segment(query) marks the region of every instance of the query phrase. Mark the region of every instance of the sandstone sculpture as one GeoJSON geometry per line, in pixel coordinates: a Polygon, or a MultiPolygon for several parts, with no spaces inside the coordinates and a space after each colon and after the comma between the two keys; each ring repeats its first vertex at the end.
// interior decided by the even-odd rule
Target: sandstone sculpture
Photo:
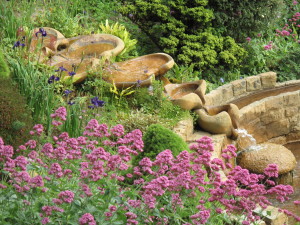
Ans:
{"type": "Polygon", "coordinates": [[[259,144],[259,150],[254,150],[244,151],[241,155],[239,159],[239,165],[242,167],[247,169],[252,172],[262,174],[265,168],[270,164],[277,164],[279,168],[278,174],[284,174],[293,170],[296,165],[296,161],[295,157],[292,152],[285,147],[281,145],[270,143],[266,143],[262,144],[259,144]]]}
{"type": "Polygon", "coordinates": [[[205,97],[204,99],[206,88],[206,84],[205,80],[198,80],[198,81],[182,83],[183,84],[166,84],[164,88],[167,95],[174,104],[178,105],[182,108],[188,110],[198,109],[202,108],[205,103],[205,97]]]}
{"type": "Polygon", "coordinates": [[[154,78],[154,77],[158,77],[163,75],[174,66],[174,61],[172,57],[167,54],[163,53],[155,53],[153,54],[145,55],[140,57],[134,58],[126,61],[114,63],[108,66],[103,69],[103,79],[108,82],[115,83],[116,87],[121,88],[126,88],[132,86],[139,86],[143,87],[145,86],[149,86],[154,78]]]}

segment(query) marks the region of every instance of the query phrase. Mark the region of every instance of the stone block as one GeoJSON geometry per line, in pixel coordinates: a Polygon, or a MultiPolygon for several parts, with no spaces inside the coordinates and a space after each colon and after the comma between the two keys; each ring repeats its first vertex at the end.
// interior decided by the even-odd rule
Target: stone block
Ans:
{"type": "Polygon", "coordinates": [[[258,101],[251,104],[242,108],[240,111],[240,117],[245,119],[240,119],[241,123],[246,123],[250,122],[255,119],[260,118],[261,115],[266,112],[265,102],[261,100],[262,101],[258,101]]]}
{"type": "Polygon", "coordinates": [[[175,127],[174,126],[173,131],[181,137],[182,137],[184,141],[187,141],[188,137],[193,134],[193,119],[194,118],[190,117],[184,120],[179,121],[175,127]]]}
{"type": "Polygon", "coordinates": [[[277,76],[275,72],[268,72],[264,73],[257,75],[260,76],[262,88],[265,89],[275,87],[276,85],[277,76]]]}
{"type": "Polygon", "coordinates": [[[286,137],[286,141],[287,139],[286,143],[287,142],[300,141],[300,128],[298,131],[294,131],[289,133],[286,137]]]}
{"type": "Polygon", "coordinates": [[[234,97],[238,97],[246,93],[247,92],[246,87],[246,80],[244,79],[240,79],[242,80],[236,80],[232,82],[231,82],[233,90],[233,93],[234,97]]]}
{"type": "Polygon", "coordinates": [[[290,132],[289,122],[288,119],[281,119],[283,120],[276,121],[271,123],[266,126],[267,134],[267,138],[269,139],[280,136],[287,134],[290,132]]]}
{"type": "Polygon", "coordinates": [[[276,137],[269,140],[267,141],[270,143],[272,143],[284,145],[286,142],[286,136],[279,136],[281,137],[276,137]]]}
{"type": "Polygon", "coordinates": [[[205,95],[205,99],[206,101],[205,105],[209,106],[212,105],[217,105],[221,104],[222,100],[221,96],[221,92],[217,89],[212,91],[209,94],[205,95]]]}
{"type": "Polygon", "coordinates": [[[292,92],[286,93],[283,95],[284,105],[289,106],[296,106],[294,105],[299,106],[300,104],[300,94],[299,96],[300,91],[296,91],[292,92]]]}
{"type": "Polygon", "coordinates": [[[266,224],[271,225],[279,225],[288,224],[288,219],[287,215],[282,212],[279,212],[279,209],[272,206],[268,206],[266,209],[262,209],[261,207],[256,208],[254,211],[256,213],[261,216],[266,223],[266,224]]]}
{"type": "Polygon", "coordinates": [[[295,107],[291,107],[285,108],[285,116],[289,118],[289,117],[293,117],[293,116],[298,114],[299,112],[299,110],[297,106],[293,106],[295,107]]]}
{"type": "Polygon", "coordinates": [[[262,86],[261,83],[261,81],[260,76],[250,76],[246,78],[245,77],[246,83],[246,88],[247,92],[251,92],[253,91],[260,90],[262,86]]]}
{"type": "Polygon", "coordinates": [[[273,122],[283,119],[285,116],[285,110],[281,108],[280,108],[276,110],[274,110],[266,111],[262,117],[261,118],[262,123],[266,125],[272,122],[273,122]]]}
{"type": "Polygon", "coordinates": [[[221,94],[222,100],[221,105],[226,103],[233,99],[233,86],[230,82],[229,84],[223,85],[221,88],[221,94]]]}
{"type": "Polygon", "coordinates": [[[279,96],[269,97],[264,100],[265,102],[266,109],[264,110],[268,111],[274,109],[283,108],[281,107],[285,104],[284,103],[283,95],[277,95],[279,96]]]}

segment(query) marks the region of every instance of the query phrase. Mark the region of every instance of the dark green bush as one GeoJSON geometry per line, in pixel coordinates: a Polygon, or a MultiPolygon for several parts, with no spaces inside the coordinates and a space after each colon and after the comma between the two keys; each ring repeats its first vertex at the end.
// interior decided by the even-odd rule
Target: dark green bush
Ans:
{"type": "Polygon", "coordinates": [[[144,146],[144,151],[137,156],[133,161],[133,165],[137,165],[140,160],[145,157],[149,157],[153,161],[157,155],[161,152],[167,149],[171,150],[174,156],[177,156],[180,152],[184,150],[188,150],[188,146],[184,141],[182,138],[172,131],[170,129],[166,128],[159,124],[151,124],[143,136],[144,146]]]}
{"type": "Polygon", "coordinates": [[[125,14],[141,27],[144,32],[148,34],[163,51],[173,56],[177,63],[187,65],[194,64],[196,69],[204,70],[220,65],[229,68],[237,66],[246,55],[246,51],[238,45],[235,42],[231,37],[225,37],[218,35],[216,30],[211,27],[211,21],[213,18],[213,11],[208,8],[206,0],[188,1],[190,0],[172,0],[168,1],[162,0],[147,1],[143,0],[123,0],[124,6],[120,8],[121,13],[125,14]]]}
{"type": "Polygon", "coordinates": [[[277,22],[283,19],[281,17],[283,8],[286,8],[284,0],[218,0],[208,0],[208,7],[213,10],[214,14],[214,18],[212,21],[213,27],[217,28],[225,35],[233,37],[236,41],[241,42],[245,42],[245,38],[249,36],[252,37],[257,35],[257,33],[270,29],[270,27],[276,25],[277,22]]]}
{"type": "Polygon", "coordinates": [[[296,80],[300,79],[300,49],[296,49],[296,50],[289,52],[290,53],[286,55],[280,59],[274,68],[271,68],[272,70],[277,72],[278,76],[280,82],[290,80],[296,80]]]}

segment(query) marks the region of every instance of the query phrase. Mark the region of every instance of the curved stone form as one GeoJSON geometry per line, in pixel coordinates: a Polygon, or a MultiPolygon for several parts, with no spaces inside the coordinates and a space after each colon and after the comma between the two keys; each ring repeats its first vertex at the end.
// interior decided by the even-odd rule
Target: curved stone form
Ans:
{"type": "Polygon", "coordinates": [[[42,58],[40,58],[40,62],[48,58],[46,57],[52,56],[65,49],[69,47],[69,41],[58,31],[52,28],[48,27],[43,27],[47,34],[45,37],[42,37],[38,30],[41,28],[37,28],[31,31],[31,40],[30,44],[29,49],[32,52],[39,50],[40,47],[43,53],[42,58]]]}
{"type": "Polygon", "coordinates": [[[117,62],[110,65],[104,69],[103,75],[103,79],[111,83],[115,83],[116,87],[121,88],[125,88],[138,85],[143,86],[149,86],[152,80],[150,75],[154,75],[155,77],[164,75],[167,71],[173,67],[174,61],[172,57],[167,54],[163,53],[156,53],[152,54],[146,55],[132,59],[121,62],[117,62]]]}
{"type": "Polygon", "coordinates": [[[210,115],[203,109],[199,109],[194,112],[199,116],[197,121],[199,126],[204,130],[209,132],[213,134],[226,134],[229,138],[233,133],[233,129],[232,122],[230,116],[227,112],[223,111],[215,115],[210,115]]]}
{"type": "Polygon", "coordinates": [[[188,82],[180,84],[168,84],[164,86],[165,91],[173,103],[180,106],[182,108],[187,110],[198,109],[202,108],[205,103],[205,99],[204,97],[206,89],[206,84],[205,80],[198,80],[200,81],[188,82]]]}
{"type": "Polygon", "coordinates": [[[258,145],[259,149],[255,150],[246,151],[242,153],[239,159],[239,165],[242,167],[247,169],[252,172],[262,174],[265,168],[270,164],[277,164],[279,168],[278,175],[284,174],[293,170],[296,165],[296,161],[295,157],[292,152],[285,147],[281,145],[270,143],[266,143],[258,145]]]}
{"type": "Polygon", "coordinates": [[[93,35],[88,35],[80,36],[77,40],[75,39],[73,43],[72,43],[64,54],[67,58],[90,58],[94,57],[95,58],[104,57],[109,58],[113,56],[115,56],[122,52],[125,46],[123,41],[119,38],[113,35],[109,34],[91,34],[93,35]]]}

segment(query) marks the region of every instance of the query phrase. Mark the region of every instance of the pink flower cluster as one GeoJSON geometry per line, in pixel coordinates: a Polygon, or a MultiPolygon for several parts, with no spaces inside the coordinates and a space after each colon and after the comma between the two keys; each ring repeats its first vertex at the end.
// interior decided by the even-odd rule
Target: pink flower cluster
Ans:
{"type": "Polygon", "coordinates": [[[96,222],[92,214],[88,213],[85,213],[79,220],[79,224],[82,225],[96,225],[96,222]]]}
{"type": "Polygon", "coordinates": [[[264,46],[264,50],[271,50],[273,47],[273,42],[271,41],[266,45],[264,46]]]}
{"type": "MultiPolygon", "coordinates": [[[[210,217],[216,213],[237,214],[244,214],[246,218],[243,224],[248,224],[258,219],[257,215],[253,214],[253,210],[259,205],[263,208],[271,204],[268,200],[268,196],[272,195],[280,201],[285,201],[293,191],[292,187],[287,185],[277,185],[270,179],[278,176],[278,165],[271,164],[265,170],[263,175],[253,174],[237,165],[234,169],[230,163],[236,156],[236,149],[232,144],[222,151],[222,159],[212,158],[213,144],[209,137],[203,137],[194,144],[190,146],[191,152],[183,151],[176,157],[168,149],[159,153],[153,161],[149,158],[144,158],[131,170],[130,160],[143,150],[142,132],[137,129],[125,135],[123,125],[118,125],[110,129],[104,124],[100,124],[95,120],[90,120],[82,136],[73,139],[65,132],[53,137],[53,141],[40,145],[31,139],[24,146],[27,151],[22,151],[24,155],[13,158],[13,149],[9,146],[5,146],[3,141],[0,137],[0,158],[4,166],[3,170],[10,173],[11,180],[9,184],[0,184],[0,190],[5,191],[11,186],[22,196],[26,196],[30,191],[41,192],[49,198],[47,204],[40,208],[41,223],[46,224],[55,221],[55,218],[60,216],[64,217],[67,210],[82,202],[95,198],[98,205],[100,197],[108,198],[113,188],[117,189],[117,196],[112,197],[122,202],[116,206],[116,202],[104,201],[100,204],[107,204],[101,213],[104,220],[110,220],[120,212],[126,215],[126,224],[135,224],[147,222],[154,224],[171,224],[173,218],[166,218],[160,213],[173,214],[183,210],[186,204],[190,204],[188,218],[184,223],[203,224],[210,222],[210,217]],[[39,175],[31,176],[27,170],[32,166],[44,172],[39,175]],[[225,170],[226,168],[230,170],[226,180],[221,179],[220,170],[225,170]],[[127,177],[132,178],[133,185],[125,188],[125,183],[122,183],[127,177]],[[65,183],[70,186],[51,189],[52,185],[65,183]],[[205,206],[206,201],[215,206],[209,208],[205,206]],[[267,182],[268,186],[264,186],[263,182],[267,182]],[[143,211],[143,216],[138,215],[143,211]]],[[[79,224],[88,224],[95,225],[100,214],[94,216],[86,211],[82,203],[81,216],[78,220],[79,224]]],[[[63,121],[65,114],[63,108],[54,116],[63,121]]],[[[34,204],[31,200],[29,204],[34,204]]]]}
{"type": "Polygon", "coordinates": [[[50,114],[51,118],[56,119],[52,121],[52,125],[56,127],[60,125],[62,125],[62,121],[66,121],[67,112],[65,107],[60,107],[54,112],[56,113],[50,114]]]}

